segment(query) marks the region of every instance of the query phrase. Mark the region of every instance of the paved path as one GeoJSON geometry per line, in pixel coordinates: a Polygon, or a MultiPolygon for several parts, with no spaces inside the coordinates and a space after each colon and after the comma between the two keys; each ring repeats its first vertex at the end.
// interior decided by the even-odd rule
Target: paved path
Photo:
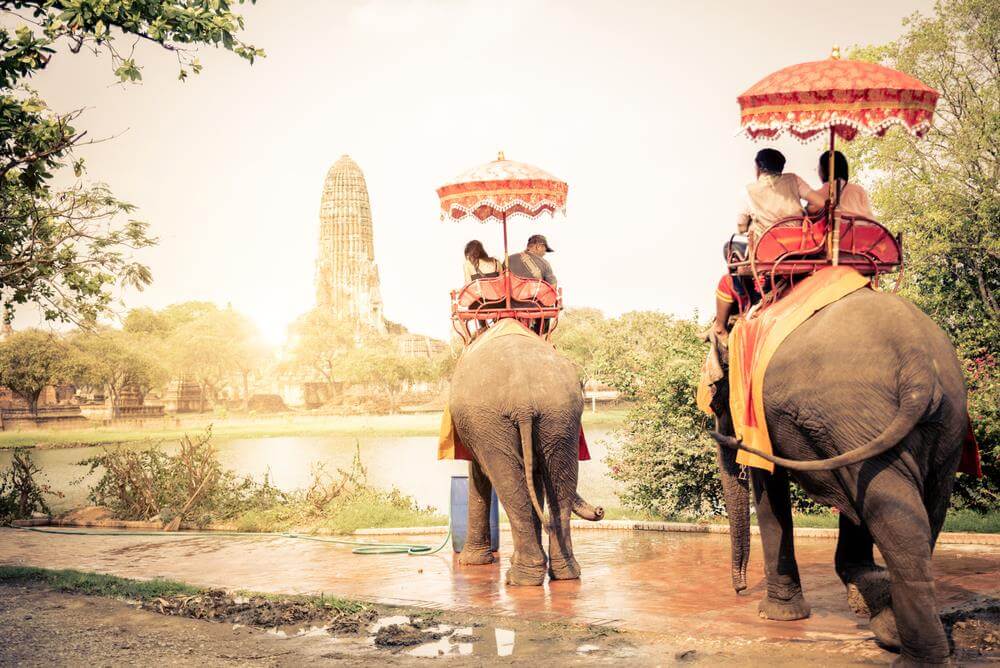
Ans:
{"type": "MultiPolygon", "coordinates": [[[[277,593],[323,593],[365,600],[512,616],[528,619],[605,623],[627,629],[665,634],[760,639],[862,640],[871,636],[847,608],[842,587],[833,570],[834,540],[797,539],[797,553],[807,599],[814,612],[808,620],[787,623],[765,622],[757,618],[756,605],[763,592],[760,541],[754,538],[750,574],[751,589],[742,596],[735,595],[730,586],[728,536],[650,532],[576,531],[573,542],[584,573],[580,581],[547,583],[544,587],[507,588],[499,565],[475,567],[460,566],[449,548],[430,557],[352,555],[349,547],[281,537],[228,538],[213,536],[64,536],[0,528],[0,563],[87,570],[140,579],[164,577],[199,585],[277,593]]],[[[964,604],[979,596],[1000,599],[1000,546],[939,546],[934,563],[941,607],[964,604]]],[[[501,537],[504,568],[509,557],[510,534],[501,537]]],[[[433,543],[438,537],[413,537],[414,542],[433,543]]]]}

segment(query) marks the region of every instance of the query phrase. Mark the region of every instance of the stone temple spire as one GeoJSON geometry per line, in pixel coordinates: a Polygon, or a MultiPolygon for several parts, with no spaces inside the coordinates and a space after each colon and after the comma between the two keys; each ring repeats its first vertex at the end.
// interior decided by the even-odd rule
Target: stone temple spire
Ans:
{"type": "Polygon", "coordinates": [[[367,188],[363,173],[355,162],[344,154],[328,171],[324,185],[320,209],[320,246],[316,273],[317,307],[333,311],[336,316],[385,332],[386,327],[382,311],[379,276],[374,256],[371,210],[367,188]]]}

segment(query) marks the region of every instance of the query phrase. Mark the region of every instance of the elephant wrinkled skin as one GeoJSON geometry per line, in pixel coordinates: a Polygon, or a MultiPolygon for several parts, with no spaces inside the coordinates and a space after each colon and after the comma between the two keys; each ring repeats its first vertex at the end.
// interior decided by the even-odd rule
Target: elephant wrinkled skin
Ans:
{"type": "MultiPolygon", "coordinates": [[[[802,593],[794,552],[788,483],[790,475],[814,501],[840,510],[840,529],[834,567],[848,590],[850,604],[857,614],[871,615],[871,627],[882,644],[901,646],[900,664],[941,663],[949,660],[949,645],[939,618],[930,559],[947,511],[967,425],[966,392],[962,371],[952,345],[941,329],[907,300],[863,288],[824,308],[791,333],[773,356],[765,375],[763,390],[766,417],[777,466],[774,473],[752,469],[752,486],[764,552],[767,593],[759,608],[762,618],[791,620],[808,616],[809,608],[802,593]],[[887,570],[876,566],[873,557],[873,542],[885,559],[887,570]]],[[[717,391],[712,407],[719,419],[716,440],[728,449],[739,446],[729,425],[728,392],[717,391]]],[[[745,529],[740,511],[734,529],[734,575],[738,569],[736,545],[745,529]]],[[[733,476],[723,473],[723,484],[731,488],[733,476]]]]}
{"type": "Polygon", "coordinates": [[[449,406],[459,437],[471,453],[468,513],[468,536],[459,562],[469,565],[492,563],[489,535],[489,505],[493,486],[510,520],[514,550],[506,582],[515,585],[542,585],[546,571],[546,555],[540,542],[543,525],[549,537],[548,572],[552,579],[577,579],[581,572],[573,553],[570,531],[570,513],[592,520],[602,519],[604,510],[590,506],[576,492],[578,476],[578,441],[583,404],[582,387],[573,364],[558,354],[550,344],[535,336],[503,336],[484,341],[463,353],[453,374],[449,406]],[[542,510],[546,501],[550,509],[547,515],[542,510]]]}

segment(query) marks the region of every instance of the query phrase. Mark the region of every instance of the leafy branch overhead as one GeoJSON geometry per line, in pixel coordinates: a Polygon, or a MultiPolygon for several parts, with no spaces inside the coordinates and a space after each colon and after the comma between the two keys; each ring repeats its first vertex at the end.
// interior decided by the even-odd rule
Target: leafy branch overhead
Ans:
{"type": "Polygon", "coordinates": [[[144,223],[126,219],[135,207],[114,197],[108,186],[77,184],[65,191],[54,190],[50,183],[57,171],[70,165],[77,179],[84,174],[84,159],[74,156],[74,150],[93,142],[77,125],[84,110],[53,111],[26,82],[51,66],[58,56],[86,51],[110,56],[114,75],[121,84],[141,81],[143,70],[136,57],[137,45],[148,42],[176,55],[181,81],[203,69],[196,55],[198,46],[221,47],[252,63],[265,53],[240,38],[245,19],[231,9],[234,4],[253,4],[256,0],[172,0],[153,2],[146,0],[0,0],[0,121],[0,267],[0,296],[8,322],[17,304],[36,303],[47,319],[87,323],[110,307],[112,288],[117,285],[141,288],[151,281],[150,269],[132,260],[130,252],[155,244],[144,223]]]}

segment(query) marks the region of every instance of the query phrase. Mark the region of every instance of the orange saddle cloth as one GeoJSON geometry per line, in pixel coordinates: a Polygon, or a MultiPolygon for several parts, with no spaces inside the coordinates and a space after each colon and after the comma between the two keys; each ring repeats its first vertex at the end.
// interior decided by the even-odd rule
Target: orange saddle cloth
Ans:
{"type": "MultiPolygon", "coordinates": [[[[852,268],[843,266],[831,266],[822,269],[798,283],[784,296],[775,303],[738,321],[729,336],[729,362],[730,408],[736,435],[747,445],[770,454],[772,450],[763,403],[763,383],[767,367],[774,353],[788,335],[820,309],[868,285],[870,280],[852,268]]],[[[980,456],[970,422],[958,471],[982,478],[980,456]]],[[[774,471],[774,465],[760,457],[741,450],[737,456],[737,462],[744,465],[774,471]]]]}

